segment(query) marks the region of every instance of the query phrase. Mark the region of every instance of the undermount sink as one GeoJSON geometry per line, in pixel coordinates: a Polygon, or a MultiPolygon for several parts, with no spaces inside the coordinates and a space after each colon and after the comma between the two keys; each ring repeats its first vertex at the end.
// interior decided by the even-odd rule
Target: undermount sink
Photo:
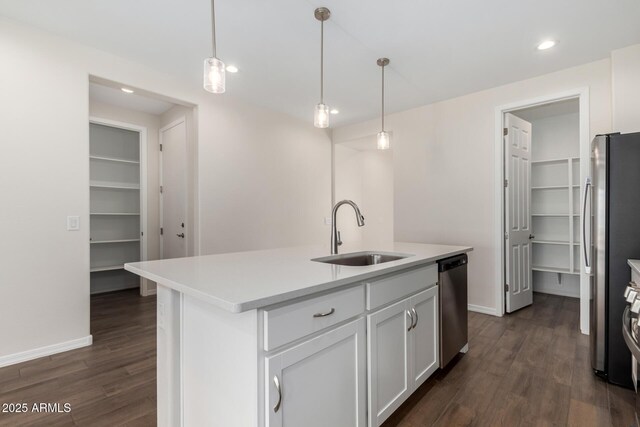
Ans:
{"type": "Polygon", "coordinates": [[[402,259],[412,256],[413,255],[408,254],[385,252],[357,252],[355,253],[350,253],[312,259],[313,261],[331,264],[349,266],[366,266],[379,264],[402,259]]]}

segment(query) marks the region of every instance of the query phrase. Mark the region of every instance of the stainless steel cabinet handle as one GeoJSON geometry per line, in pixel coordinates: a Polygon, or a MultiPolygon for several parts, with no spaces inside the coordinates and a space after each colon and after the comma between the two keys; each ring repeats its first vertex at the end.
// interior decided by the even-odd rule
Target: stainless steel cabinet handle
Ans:
{"type": "Polygon", "coordinates": [[[282,395],[280,384],[277,376],[273,376],[273,382],[278,393],[278,399],[274,407],[273,406],[273,411],[277,413],[280,408],[281,405],[282,395]]]}
{"type": "Polygon", "coordinates": [[[328,312],[322,313],[317,313],[312,316],[315,318],[325,317],[330,315],[334,313],[335,312],[335,308],[331,308],[328,312]]]}
{"type": "Polygon", "coordinates": [[[589,188],[592,186],[590,178],[587,178],[585,184],[585,191],[583,200],[582,219],[583,222],[582,227],[582,242],[584,257],[585,267],[586,273],[590,274],[591,270],[590,263],[588,258],[588,254],[586,238],[586,226],[588,219],[590,223],[590,220],[586,216],[587,196],[590,195],[589,188]]]}
{"type": "Polygon", "coordinates": [[[410,310],[406,310],[406,314],[410,317],[410,325],[407,329],[407,331],[410,331],[413,327],[414,320],[413,315],[410,310]]]}
{"type": "Polygon", "coordinates": [[[415,317],[415,322],[412,326],[412,330],[413,329],[417,326],[418,322],[418,317],[417,313],[415,309],[415,307],[411,308],[411,311],[415,317]]]}

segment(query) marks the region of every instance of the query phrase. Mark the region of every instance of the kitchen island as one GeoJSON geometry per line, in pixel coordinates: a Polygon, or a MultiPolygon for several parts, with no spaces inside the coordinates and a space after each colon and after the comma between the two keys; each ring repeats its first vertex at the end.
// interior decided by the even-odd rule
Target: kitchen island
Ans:
{"type": "Polygon", "coordinates": [[[158,283],[158,426],[188,426],[219,425],[223,426],[336,425],[360,426],[379,425],[423,382],[438,368],[437,260],[472,251],[471,247],[404,243],[395,243],[375,252],[402,256],[397,260],[362,266],[338,265],[317,261],[327,256],[327,251],[320,247],[289,248],[132,263],[125,266],[127,270],[158,283]]]}

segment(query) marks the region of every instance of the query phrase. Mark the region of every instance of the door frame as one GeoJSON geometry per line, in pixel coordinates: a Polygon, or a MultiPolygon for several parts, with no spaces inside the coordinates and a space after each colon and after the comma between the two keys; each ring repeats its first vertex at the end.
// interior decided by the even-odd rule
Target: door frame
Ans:
{"type": "MultiPolygon", "coordinates": [[[[103,125],[116,128],[138,132],[139,133],[140,169],[139,167],[140,179],[140,229],[141,233],[140,238],[140,257],[141,261],[146,261],[148,257],[148,242],[147,217],[148,211],[147,188],[148,183],[147,174],[147,145],[148,143],[146,127],[130,123],[103,118],[96,116],[89,116],[89,123],[103,125]]],[[[155,290],[151,291],[148,289],[149,285],[148,280],[140,278],[140,295],[147,296],[155,293],[155,290]]]]}
{"type": "MultiPolygon", "coordinates": [[[[589,173],[590,155],[590,134],[589,111],[590,104],[588,87],[582,87],[562,92],[514,102],[495,107],[495,144],[494,148],[495,160],[494,192],[495,222],[495,269],[496,273],[495,288],[496,314],[502,317],[505,313],[505,296],[504,292],[505,274],[505,242],[504,235],[505,223],[504,212],[505,206],[504,183],[505,176],[504,163],[505,152],[503,131],[505,114],[526,108],[544,105],[571,99],[578,99],[579,103],[580,176],[582,191],[584,182],[589,173]]],[[[583,263],[581,263],[580,286],[580,328],[582,333],[588,335],[589,331],[589,300],[590,296],[589,281],[589,276],[585,271],[583,263]]],[[[580,226],[585,218],[581,218],[580,226]]],[[[581,198],[585,196],[581,192],[581,198]]]]}
{"type": "MultiPolygon", "coordinates": [[[[184,172],[186,188],[185,189],[185,221],[188,221],[189,217],[189,202],[188,198],[189,184],[189,174],[187,174],[189,157],[187,127],[186,116],[182,116],[159,129],[158,136],[159,147],[161,147],[163,143],[163,132],[168,130],[182,123],[185,125],[185,142],[184,146],[186,163],[184,172]]],[[[164,198],[163,192],[161,190],[159,200],[159,224],[162,229],[164,226],[164,218],[163,214],[164,198]]],[[[162,189],[163,186],[163,158],[164,154],[162,149],[159,150],[159,184],[162,189]]],[[[189,254],[189,246],[191,241],[191,237],[187,231],[185,238],[185,247],[187,251],[187,257],[189,254]]],[[[164,249],[163,236],[161,235],[159,240],[160,246],[160,259],[164,259],[164,249]]],[[[189,229],[189,228],[185,226],[185,231],[189,229]]]]}

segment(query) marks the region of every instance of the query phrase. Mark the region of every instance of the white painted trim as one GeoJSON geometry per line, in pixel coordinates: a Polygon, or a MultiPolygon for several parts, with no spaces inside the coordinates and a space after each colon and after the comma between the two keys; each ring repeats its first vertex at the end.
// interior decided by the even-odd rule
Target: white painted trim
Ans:
{"type": "MultiPolygon", "coordinates": [[[[159,143],[162,147],[164,132],[180,124],[184,124],[185,128],[185,135],[184,148],[186,153],[185,158],[187,163],[184,167],[188,169],[189,156],[188,143],[189,145],[186,117],[182,116],[174,121],[159,129],[159,143]]],[[[190,186],[189,181],[189,175],[185,169],[185,181],[187,194],[185,194],[185,201],[187,204],[185,207],[185,212],[186,220],[191,220],[188,216],[189,211],[188,207],[189,203],[188,196],[188,190],[190,186]]],[[[159,199],[159,224],[162,229],[164,226],[164,219],[163,210],[164,196],[161,191],[159,199]]],[[[164,154],[163,150],[160,150],[159,155],[159,183],[162,188],[163,185],[163,158],[164,154]]],[[[164,247],[163,236],[160,236],[160,259],[164,259],[164,247]]],[[[185,241],[185,246],[187,250],[187,256],[189,252],[189,246],[191,242],[191,236],[186,232],[185,241]]]]}
{"type": "Polygon", "coordinates": [[[479,306],[481,305],[468,304],[468,311],[470,311],[494,316],[498,316],[495,309],[491,307],[479,306]]]}
{"type": "MultiPolygon", "coordinates": [[[[140,166],[139,170],[140,176],[140,229],[142,233],[140,237],[140,257],[141,261],[146,261],[148,257],[148,238],[147,221],[148,211],[147,188],[148,184],[147,169],[147,161],[148,157],[147,148],[148,143],[147,132],[147,128],[139,125],[94,116],[90,116],[88,122],[122,129],[135,131],[139,133],[140,166]]],[[[139,287],[142,295],[148,295],[147,289],[148,285],[148,281],[141,278],[139,287]]]]}
{"type": "MultiPolygon", "coordinates": [[[[580,151],[581,173],[581,190],[589,171],[590,135],[589,116],[589,87],[583,87],[567,91],[503,105],[495,108],[495,137],[494,156],[495,160],[494,187],[494,199],[495,215],[494,219],[495,235],[495,272],[495,285],[496,315],[503,316],[505,311],[504,288],[504,171],[504,147],[503,140],[504,114],[511,111],[577,98],[579,102],[580,151]]],[[[589,278],[582,265],[580,284],[580,326],[582,334],[589,334],[589,278]]]]}
{"type": "Polygon", "coordinates": [[[29,350],[0,357],[0,368],[11,365],[63,352],[91,345],[92,343],[92,335],[88,335],[88,336],[68,341],[29,350]]]}

